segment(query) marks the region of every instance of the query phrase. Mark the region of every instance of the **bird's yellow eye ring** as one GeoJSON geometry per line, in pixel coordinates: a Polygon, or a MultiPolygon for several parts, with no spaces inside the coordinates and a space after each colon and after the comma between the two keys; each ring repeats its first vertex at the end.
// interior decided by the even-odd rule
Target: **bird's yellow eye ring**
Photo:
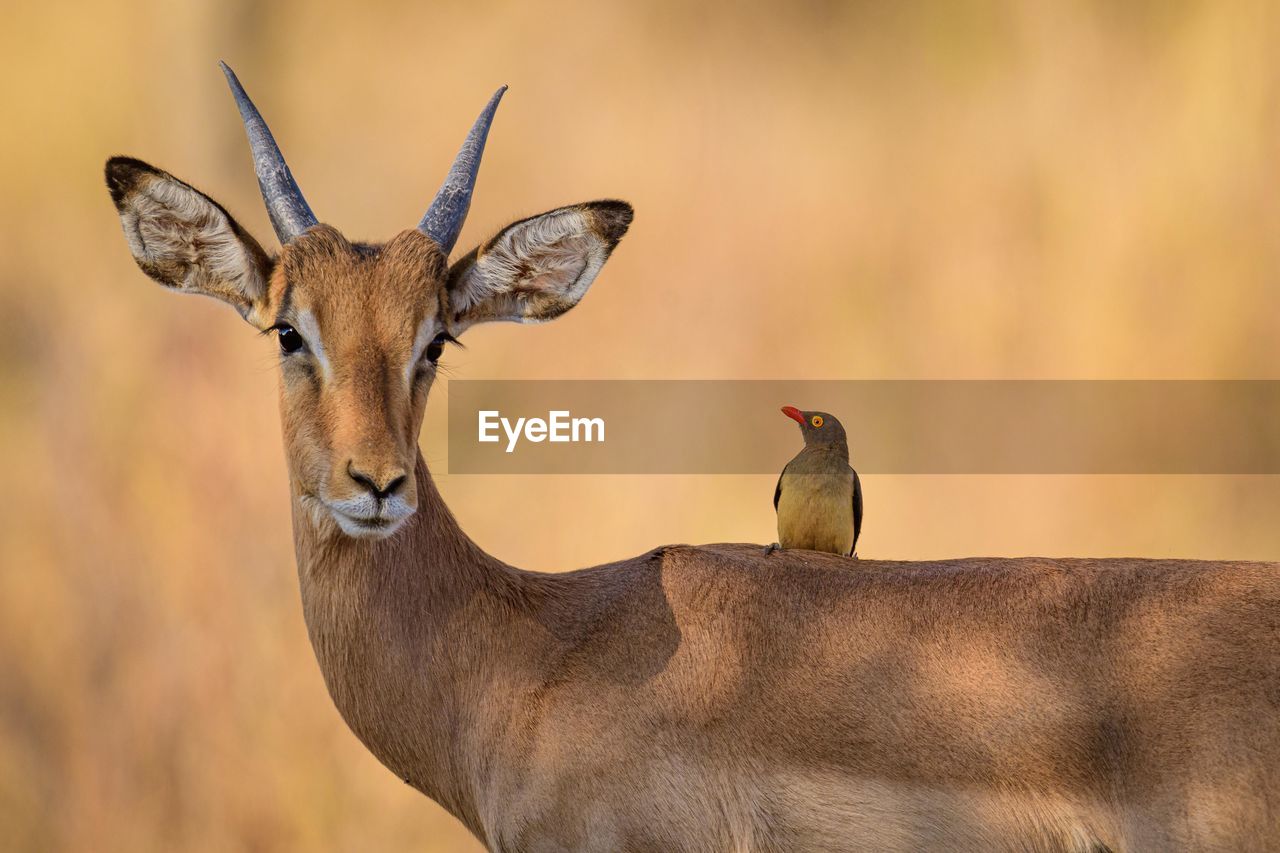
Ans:
{"type": "Polygon", "coordinates": [[[819,428],[823,426],[824,420],[821,416],[817,415],[812,417],[811,421],[812,427],[819,428]]]}

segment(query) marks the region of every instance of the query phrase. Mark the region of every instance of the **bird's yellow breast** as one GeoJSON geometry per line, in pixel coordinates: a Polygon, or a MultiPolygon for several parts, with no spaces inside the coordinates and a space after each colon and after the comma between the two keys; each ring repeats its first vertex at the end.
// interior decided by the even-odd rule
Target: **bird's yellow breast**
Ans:
{"type": "Polygon", "coordinates": [[[796,472],[789,469],[783,474],[777,510],[779,542],[783,548],[797,548],[849,555],[854,541],[854,522],[852,506],[853,488],[851,472],[845,464],[842,471],[796,472]]]}

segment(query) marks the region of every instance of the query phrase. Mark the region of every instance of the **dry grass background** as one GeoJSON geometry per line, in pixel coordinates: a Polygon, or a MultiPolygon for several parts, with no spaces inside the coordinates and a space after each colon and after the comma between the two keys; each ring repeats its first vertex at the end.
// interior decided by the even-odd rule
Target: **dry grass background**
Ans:
{"type": "MultiPolygon", "coordinates": [[[[478,328],[449,360],[463,377],[651,378],[1275,378],[1280,360],[1280,63],[1276,7],[1265,2],[1011,3],[657,3],[159,2],[9,4],[0,38],[5,133],[0,134],[0,418],[4,510],[0,515],[0,849],[47,851],[471,850],[475,845],[452,819],[383,770],[345,729],[328,700],[303,631],[293,570],[271,348],[221,305],[162,292],[132,266],[99,174],[106,155],[129,152],[209,190],[265,241],[270,234],[235,111],[214,62],[225,56],[263,107],[317,213],[356,237],[384,238],[415,223],[474,114],[497,83],[509,82],[462,247],[517,216],[584,198],[617,195],[636,203],[636,225],[581,308],[549,327],[478,328]]],[[[1280,489],[1276,478],[1110,477],[868,477],[864,556],[919,558],[981,553],[1277,558],[1280,489]]],[[[551,570],[602,562],[670,541],[772,540],[771,477],[441,477],[443,491],[466,529],[487,549],[520,566],[551,570]]],[[[427,458],[443,466],[444,391],[437,389],[422,437],[427,458]]],[[[788,429],[772,410],[748,428],[788,429]]]]}

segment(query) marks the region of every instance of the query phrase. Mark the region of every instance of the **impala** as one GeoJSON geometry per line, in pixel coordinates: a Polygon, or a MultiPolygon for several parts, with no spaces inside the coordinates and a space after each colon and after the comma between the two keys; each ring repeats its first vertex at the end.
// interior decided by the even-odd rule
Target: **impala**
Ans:
{"type": "Polygon", "coordinates": [[[280,345],[280,404],[291,486],[294,540],[306,624],[328,691],[351,730],[392,772],[449,810],[492,850],[706,851],[721,850],[1280,850],[1280,565],[1272,563],[1042,559],[969,559],[922,563],[859,561],[810,552],[763,554],[759,545],[666,546],[617,563],[559,574],[525,572],[487,554],[465,535],[441,499],[416,443],[440,351],[475,322],[551,320],[579,302],[631,222],[631,206],[619,201],[588,201],[518,221],[450,264],[501,90],[486,105],[421,223],[380,245],[352,242],[313,215],[256,107],[224,66],[249,137],[259,184],[282,250],[271,255],[210,197],[137,159],[112,158],[105,171],[130,250],[141,269],[169,288],[221,298],[280,345]]]}

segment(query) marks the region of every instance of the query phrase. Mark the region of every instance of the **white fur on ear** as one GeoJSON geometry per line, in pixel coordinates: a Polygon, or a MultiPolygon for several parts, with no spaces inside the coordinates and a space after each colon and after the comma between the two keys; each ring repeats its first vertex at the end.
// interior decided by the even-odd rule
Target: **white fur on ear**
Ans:
{"type": "Polygon", "coordinates": [[[547,321],[569,310],[582,298],[609,256],[621,233],[615,236],[601,228],[590,205],[580,205],[554,210],[510,225],[472,255],[461,259],[450,273],[449,297],[456,330],[477,322],[500,320],[528,323],[547,321]]]}
{"type": "Polygon", "coordinates": [[[150,277],[174,289],[216,297],[231,304],[242,316],[256,324],[255,308],[266,300],[268,260],[261,247],[239,227],[221,207],[194,188],[163,172],[131,160],[118,166],[116,175],[108,175],[128,246],[136,262],[150,277]]]}

